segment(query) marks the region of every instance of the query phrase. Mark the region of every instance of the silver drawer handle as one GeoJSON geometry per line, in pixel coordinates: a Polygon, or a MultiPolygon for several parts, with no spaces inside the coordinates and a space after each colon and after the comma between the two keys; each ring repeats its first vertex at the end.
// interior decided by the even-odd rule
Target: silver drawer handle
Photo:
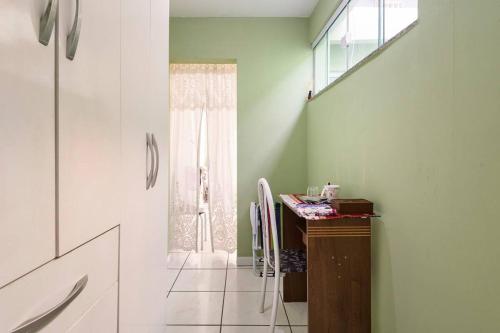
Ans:
{"type": "Polygon", "coordinates": [[[45,312],[26,321],[21,324],[11,331],[11,333],[26,333],[37,332],[53,320],[83,291],[88,281],[88,275],[85,275],[77,282],[70,293],[59,303],[55,306],[45,312]]]}
{"type": "Polygon", "coordinates": [[[148,133],[146,133],[146,145],[147,143],[146,152],[146,188],[147,190],[151,187],[153,179],[154,173],[154,164],[155,164],[153,148],[152,149],[151,135],[148,133]],[[148,157],[148,153],[150,154],[150,158],[151,160],[149,170],[149,174],[147,168],[148,157]]]}
{"type": "Polygon", "coordinates": [[[154,146],[156,164],[154,174],[152,181],[151,187],[153,187],[155,186],[158,174],[159,166],[159,151],[157,142],[155,138],[154,134],[152,134],[152,142],[153,148],[154,146]]]}
{"type": "Polygon", "coordinates": [[[76,0],[76,4],[75,15],[73,25],[71,30],[69,34],[67,35],[66,56],[69,60],[73,60],[77,49],[80,35],[81,25],[81,4],[80,0],[76,0]]]}
{"type": "Polygon", "coordinates": [[[55,20],[57,12],[58,0],[49,0],[47,7],[44,13],[40,19],[39,42],[44,45],[48,45],[52,34],[53,28],[55,24],[55,20]]]}

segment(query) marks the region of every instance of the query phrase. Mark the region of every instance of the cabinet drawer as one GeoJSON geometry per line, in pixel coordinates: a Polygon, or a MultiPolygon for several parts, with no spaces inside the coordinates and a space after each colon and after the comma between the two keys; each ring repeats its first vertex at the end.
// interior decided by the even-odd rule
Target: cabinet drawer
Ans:
{"type": "Polygon", "coordinates": [[[67,306],[53,312],[57,316],[51,321],[47,323],[40,332],[65,332],[85,314],[118,280],[118,247],[119,237],[118,228],[115,228],[88,243],[61,257],[52,261],[0,290],[0,332],[10,332],[21,324],[46,312],[62,302],[74,289],[76,283],[86,276],[87,282],[82,290],[71,302],[67,302],[67,306]]]}
{"type": "Polygon", "coordinates": [[[68,333],[78,333],[101,332],[112,333],[117,332],[118,308],[118,284],[116,283],[109,289],[102,298],[97,301],[68,331],[68,333]]]}

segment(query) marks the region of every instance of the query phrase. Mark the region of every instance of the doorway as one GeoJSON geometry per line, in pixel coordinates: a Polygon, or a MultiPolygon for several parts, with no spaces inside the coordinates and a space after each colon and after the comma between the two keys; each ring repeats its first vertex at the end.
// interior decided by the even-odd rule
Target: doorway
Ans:
{"type": "Polygon", "coordinates": [[[169,251],[214,251],[222,250],[231,253],[236,250],[236,162],[237,69],[236,64],[171,64],[170,71],[170,193],[169,251]]]}

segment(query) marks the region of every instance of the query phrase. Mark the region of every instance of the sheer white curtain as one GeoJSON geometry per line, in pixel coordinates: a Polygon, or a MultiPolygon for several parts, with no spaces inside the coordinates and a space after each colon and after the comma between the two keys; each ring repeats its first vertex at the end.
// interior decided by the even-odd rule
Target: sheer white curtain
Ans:
{"type": "Polygon", "coordinates": [[[169,248],[191,250],[196,248],[196,219],[198,212],[197,203],[198,185],[197,156],[199,129],[202,111],[205,104],[205,90],[204,75],[198,71],[196,67],[188,65],[171,65],[170,76],[170,137],[170,199],[169,248]]]}
{"type": "Polygon", "coordinates": [[[208,153],[209,187],[209,207],[213,230],[214,244],[214,249],[222,249],[232,252],[236,249],[236,201],[237,197],[236,188],[236,107],[237,103],[236,74],[236,65],[211,65],[207,73],[207,121],[208,153]]]}
{"type": "Polygon", "coordinates": [[[215,249],[233,252],[236,248],[236,65],[218,64],[172,64],[171,69],[171,159],[171,199],[169,231],[170,239],[169,245],[171,249],[180,249],[189,250],[196,249],[196,220],[198,211],[197,198],[199,180],[198,165],[198,152],[199,132],[202,110],[206,111],[207,124],[209,200],[209,208],[215,249]]]}

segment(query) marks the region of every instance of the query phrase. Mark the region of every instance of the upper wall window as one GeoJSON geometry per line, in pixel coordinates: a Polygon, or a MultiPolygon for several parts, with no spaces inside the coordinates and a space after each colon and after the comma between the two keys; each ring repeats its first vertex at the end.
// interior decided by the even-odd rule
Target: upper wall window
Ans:
{"type": "Polygon", "coordinates": [[[314,58],[314,91],[317,93],[331,83],[390,39],[406,28],[418,18],[418,0],[344,0],[339,6],[335,13],[313,44],[314,58]]]}
{"type": "Polygon", "coordinates": [[[418,0],[384,0],[384,42],[390,39],[406,28],[410,24],[415,21],[418,17],[418,0]]]}

